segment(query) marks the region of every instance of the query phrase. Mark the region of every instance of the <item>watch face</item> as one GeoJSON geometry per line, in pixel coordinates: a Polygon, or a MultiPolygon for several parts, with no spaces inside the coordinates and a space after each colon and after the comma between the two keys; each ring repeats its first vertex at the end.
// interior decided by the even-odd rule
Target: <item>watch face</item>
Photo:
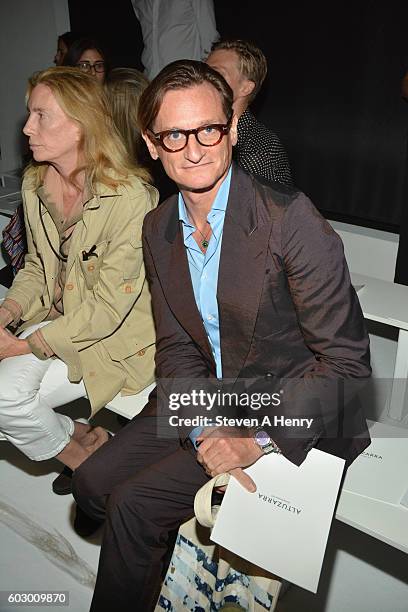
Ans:
{"type": "Polygon", "coordinates": [[[266,431],[261,430],[255,433],[255,439],[258,445],[263,448],[271,442],[271,439],[269,435],[266,431]]]}

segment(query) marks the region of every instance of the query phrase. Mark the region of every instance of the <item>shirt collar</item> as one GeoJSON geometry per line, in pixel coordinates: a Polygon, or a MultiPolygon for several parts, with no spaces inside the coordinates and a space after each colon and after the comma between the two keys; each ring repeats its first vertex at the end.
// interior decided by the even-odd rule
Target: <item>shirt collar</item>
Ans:
{"type": "MultiPolygon", "coordinates": [[[[217,210],[225,213],[227,205],[230,187],[232,171],[232,166],[230,166],[228,172],[218,190],[210,211],[207,217],[208,219],[212,212],[217,210]]],[[[187,227],[194,228],[188,217],[187,211],[181,192],[179,192],[178,199],[178,204],[179,220],[187,227]]]]}

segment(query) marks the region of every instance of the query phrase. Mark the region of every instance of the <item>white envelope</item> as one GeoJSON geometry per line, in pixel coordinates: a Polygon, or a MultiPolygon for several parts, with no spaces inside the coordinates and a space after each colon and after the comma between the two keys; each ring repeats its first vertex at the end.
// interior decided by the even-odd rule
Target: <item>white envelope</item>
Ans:
{"type": "Polygon", "coordinates": [[[267,455],[245,470],[253,479],[258,487],[256,493],[249,493],[234,478],[230,480],[211,535],[213,541],[274,574],[315,593],[317,589],[329,532],[344,466],[344,460],[313,448],[299,468],[281,455],[275,454],[267,455]]]}
{"type": "Polygon", "coordinates": [[[343,484],[343,489],[364,496],[394,504],[403,503],[403,497],[408,489],[408,430],[382,423],[369,421],[368,423],[372,441],[370,445],[353,463],[349,468],[343,484]]]}

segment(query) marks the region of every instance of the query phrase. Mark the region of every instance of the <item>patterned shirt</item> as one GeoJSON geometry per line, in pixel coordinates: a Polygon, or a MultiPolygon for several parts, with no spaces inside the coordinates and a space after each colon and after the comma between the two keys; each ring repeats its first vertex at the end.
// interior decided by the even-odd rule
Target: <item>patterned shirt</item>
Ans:
{"type": "Polygon", "coordinates": [[[234,156],[237,162],[244,170],[253,175],[271,181],[291,186],[292,182],[291,173],[287,155],[278,136],[257,120],[253,114],[247,109],[240,117],[238,123],[238,139],[237,144],[234,149],[234,156]]]}

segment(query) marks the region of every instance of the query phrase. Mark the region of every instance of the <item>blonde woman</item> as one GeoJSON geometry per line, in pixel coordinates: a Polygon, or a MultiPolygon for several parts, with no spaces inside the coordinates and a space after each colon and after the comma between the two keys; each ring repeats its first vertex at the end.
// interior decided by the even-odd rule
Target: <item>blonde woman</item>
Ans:
{"type": "Polygon", "coordinates": [[[111,70],[108,75],[105,82],[105,89],[113,119],[128,153],[136,162],[140,163],[147,158],[148,153],[138,127],[137,116],[140,96],[149,83],[148,79],[138,70],[131,68],[125,68],[119,67],[111,70]]]}
{"type": "Polygon", "coordinates": [[[30,79],[27,95],[29,117],[23,129],[33,154],[33,161],[26,171],[22,188],[28,249],[24,267],[17,275],[0,310],[0,433],[29,458],[38,461],[54,457],[73,470],[108,439],[107,431],[71,420],[68,416],[55,413],[53,409],[82,396],[89,397],[92,415],[118,393],[134,394],[153,381],[154,328],[142,257],[141,232],[143,217],[157,204],[157,191],[147,183],[148,173],[130,160],[113,124],[102,89],[92,76],[68,67],[56,67],[37,73],[30,79]]]}
{"type": "Polygon", "coordinates": [[[120,67],[112,69],[108,74],[104,86],[107,96],[113,120],[130,157],[137,164],[149,168],[153,179],[154,185],[159,189],[160,201],[163,201],[178,190],[176,186],[166,175],[161,164],[153,161],[141,136],[137,118],[140,98],[149,83],[146,77],[136,69],[120,67]]]}

